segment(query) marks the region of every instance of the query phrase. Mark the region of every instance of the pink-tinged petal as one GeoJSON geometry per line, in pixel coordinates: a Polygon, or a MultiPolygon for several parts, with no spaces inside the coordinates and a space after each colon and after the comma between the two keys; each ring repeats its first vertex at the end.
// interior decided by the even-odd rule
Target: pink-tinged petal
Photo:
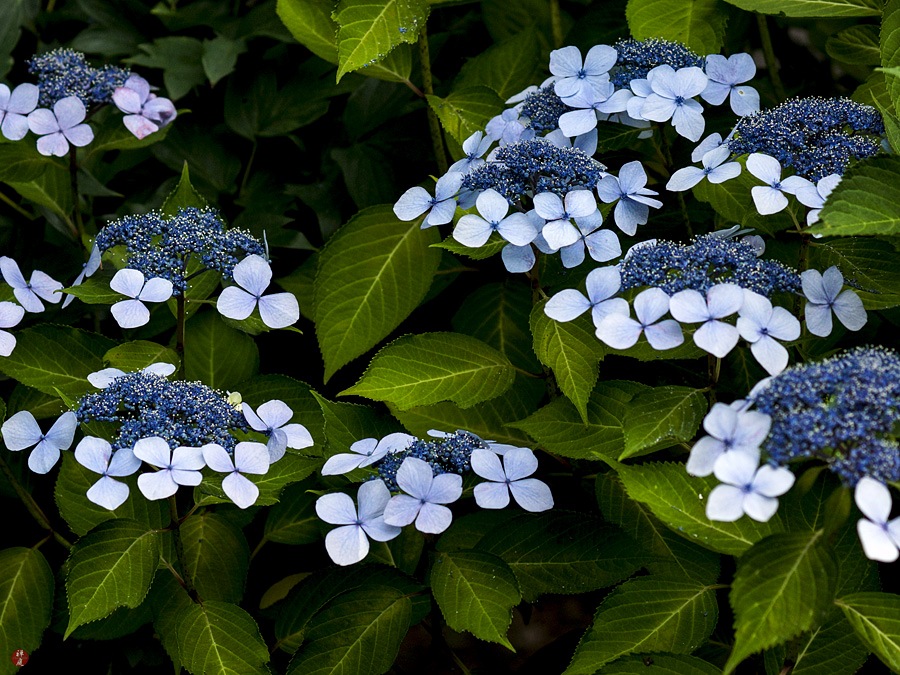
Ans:
{"type": "Polygon", "coordinates": [[[360,455],[347,453],[342,453],[330,457],[325,463],[321,470],[322,476],[333,475],[342,475],[351,471],[364,465],[366,458],[360,455]]]}
{"type": "Polygon", "coordinates": [[[776,498],[769,497],[753,492],[745,495],[743,500],[742,507],[743,511],[751,518],[759,522],[768,522],[777,511],[779,504],[776,498]]]}
{"type": "Polygon", "coordinates": [[[534,513],[542,511],[546,511],[553,508],[553,495],[546,483],[535,478],[527,478],[524,480],[518,480],[509,484],[509,489],[517,504],[527,511],[534,513]]]}
{"type": "Polygon", "coordinates": [[[402,494],[393,496],[384,509],[384,522],[388,525],[396,527],[403,527],[413,522],[417,517],[422,506],[422,500],[402,494]]]}
{"type": "Polygon", "coordinates": [[[45,156],[56,156],[61,157],[66,155],[69,150],[69,145],[64,135],[60,132],[56,132],[42,137],[38,139],[36,146],[39,153],[45,156]]]}
{"type": "Polygon", "coordinates": [[[267,473],[270,464],[269,453],[267,446],[261,443],[253,442],[240,442],[235,445],[234,452],[234,465],[236,470],[242,473],[261,474],[267,473]]]}
{"type": "Polygon", "coordinates": [[[364,522],[367,522],[381,517],[387,504],[391,497],[390,493],[383,481],[375,479],[364,483],[358,490],[357,497],[359,508],[359,519],[364,522]]]}
{"type": "Polygon", "coordinates": [[[337,528],[327,533],[325,540],[326,550],[334,563],[341,566],[345,566],[357,563],[365,558],[369,551],[369,542],[361,527],[354,525],[349,525],[337,528]]]}
{"type": "Polygon", "coordinates": [[[13,113],[7,113],[2,122],[2,126],[0,126],[0,130],[5,138],[11,141],[17,141],[23,139],[27,134],[29,130],[28,120],[25,116],[13,113]]]}
{"type": "Polygon", "coordinates": [[[356,508],[351,497],[343,493],[329,493],[318,498],[315,505],[315,509],[318,517],[326,523],[338,525],[346,525],[355,523],[358,520],[356,508]]]}
{"type": "Polygon", "coordinates": [[[231,286],[224,289],[217,300],[216,306],[219,313],[228,318],[239,320],[243,320],[249,317],[253,312],[257,304],[257,298],[244,290],[236,286],[231,286]]]}
{"type": "Polygon", "coordinates": [[[857,523],[857,530],[864,553],[868,559],[883,562],[895,562],[900,556],[900,551],[886,529],[880,525],[861,518],[857,523]]]}
{"type": "Polygon", "coordinates": [[[134,91],[138,94],[140,103],[145,103],[150,96],[150,85],[146,79],[136,74],[132,74],[125,80],[124,87],[134,91]]]}
{"type": "Polygon", "coordinates": [[[473,451],[470,460],[473,471],[479,476],[495,482],[504,482],[507,478],[497,454],[494,453],[489,450],[479,448],[473,451]]]}
{"type": "Polygon", "coordinates": [[[415,522],[416,529],[423,533],[438,534],[442,533],[449,527],[452,522],[452,513],[450,509],[445,506],[432,503],[426,503],[422,505],[415,522]]]}
{"type": "Polygon", "coordinates": [[[96,473],[102,474],[107,472],[112,456],[112,449],[109,443],[102,439],[94,437],[84,437],[76,447],[74,454],[76,461],[86,468],[96,473]]]}
{"type": "Polygon", "coordinates": [[[527,448],[516,448],[504,453],[503,460],[505,472],[507,480],[516,481],[531,475],[538,469],[538,461],[533,451],[527,448]]]}
{"type": "Polygon", "coordinates": [[[70,143],[77,147],[84,147],[93,141],[94,135],[90,126],[86,124],[80,124],[63,130],[63,134],[70,143]]]}
{"type": "Polygon", "coordinates": [[[655,350],[660,351],[671,349],[681,345],[684,341],[684,337],[679,323],[673,319],[668,319],[647,327],[644,330],[645,337],[649,343],[655,350]]]}
{"type": "Polygon", "coordinates": [[[770,375],[776,375],[782,372],[786,368],[789,358],[787,350],[773,338],[765,334],[757,341],[751,344],[751,352],[756,360],[766,371],[770,375]]]}
{"type": "Polygon", "coordinates": [[[222,483],[223,490],[236,506],[242,509],[245,509],[254,504],[259,496],[259,489],[255,484],[238,472],[234,472],[225,477],[222,483]]]}
{"type": "Polygon", "coordinates": [[[219,444],[211,443],[213,444],[207,444],[201,447],[201,451],[205,462],[208,467],[214,471],[219,472],[233,472],[235,469],[231,455],[219,444]]]}
{"type": "Polygon", "coordinates": [[[777,497],[783,495],[794,485],[795,477],[793,473],[788,469],[784,467],[775,467],[767,464],[760,467],[753,481],[753,491],[765,497],[777,497]]]}
{"type": "Polygon", "coordinates": [[[262,294],[271,283],[272,273],[270,265],[261,256],[253,254],[246,257],[234,267],[233,274],[234,281],[241,287],[250,293],[258,297],[262,294]]]}
{"type": "Polygon", "coordinates": [[[9,112],[20,115],[26,115],[32,112],[36,108],[39,97],[39,88],[35,85],[28,83],[24,83],[17,86],[12,92],[5,106],[0,106],[4,108],[9,112]]]}
{"type": "Polygon", "coordinates": [[[175,494],[178,489],[178,485],[173,479],[169,470],[162,470],[156,472],[144,473],[138,476],[138,486],[142,494],[149,500],[156,500],[165,499],[175,494]]]}
{"type": "Polygon", "coordinates": [[[489,482],[485,482],[475,486],[473,492],[477,505],[486,509],[501,509],[509,505],[510,497],[509,490],[505,483],[489,482]]]}
{"type": "Polygon", "coordinates": [[[133,450],[135,457],[154,466],[161,468],[166,468],[170,465],[172,453],[168,444],[163,438],[153,436],[141,439],[135,443],[133,450]]]}
{"type": "Polygon", "coordinates": [[[878,524],[882,524],[886,522],[890,514],[892,506],[892,501],[889,490],[886,485],[865,475],[857,484],[854,493],[854,498],[857,506],[866,517],[878,524]]]}
{"type": "MultiPolygon", "coordinates": [[[[127,113],[131,116],[137,116],[141,113],[142,103],[146,100],[146,96],[142,97],[140,93],[126,84],[126,86],[116,88],[112,96],[112,99],[117,108],[123,112],[127,113]]],[[[149,95],[149,87],[146,94],[149,95]]]]}
{"type": "Polygon", "coordinates": [[[484,245],[488,240],[493,230],[488,222],[476,215],[468,214],[461,217],[453,231],[452,235],[454,239],[465,246],[472,248],[478,248],[484,245]]]}
{"type": "Polygon", "coordinates": [[[628,349],[636,344],[643,329],[640,323],[626,315],[616,314],[610,314],[605,317],[597,324],[596,335],[600,340],[612,348],[621,350],[628,349]]]}
{"type": "Polygon", "coordinates": [[[704,436],[695,443],[692,449],[686,464],[686,470],[689,475],[704,477],[712,474],[715,464],[718,459],[726,450],[724,444],[719,440],[711,436],[704,436]]]}
{"type": "Polygon", "coordinates": [[[29,468],[36,473],[41,474],[46,474],[53,468],[59,459],[60,453],[60,449],[41,441],[30,455],[28,461],[29,468]]]}
{"type": "Polygon", "coordinates": [[[259,299],[259,310],[261,319],[266,326],[275,329],[285,328],[295,323],[300,318],[299,304],[295,296],[289,292],[283,292],[264,296],[259,299]]]}
{"type": "Polygon", "coordinates": [[[164,127],[173,121],[177,116],[177,112],[173,103],[168,98],[160,97],[155,97],[145,103],[143,110],[143,115],[151,121],[157,124],[161,127],[164,127]]]}
{"type": "Polygon", "coordinates": [[[64,413],[56,420],[47,433],[45,437],[46,441],[51,443],[60,449],[66,450],[71,446],[78,423],[74,412],[69,411],[64,413]]]}
{"type": "Polygon", "coordinates": [[[127,300],[116,303],[111,306],[110,311],[120,327],[128,329],[139,327],[148,324],[150,317],[150,311],[138,300],[127,300]]]}
{"type": "Polygon", "coordinates": [[[144,286],[145,279],[143,273],[138,270],[132,269],[120,269],[114,276],[110,283],[110,288],[115,291],[131,298],[137,298],[140,294],[144,286]]]}
{"type": "Polygon", "coordinates": [[[32,414],[28,410],[23,410],[9,417],[0,428],[6,448],[12,451],[21,451],[38,443],[42,434],[40,427],[32,414]]]}
{"type": "Polygon", "coordinates": [[[832,310],[826,305],[807,302],[804,309],[804,314],[807,328],[811,334],[821,337],[825,337],[831,334],[833,328],[832,319],[832,310]]]}
{"type": "Polygon", "coordinates": [[[409,189],[400,197],[393,207],[393,211],[397,218],[403,221],[413,221],[432,207],[432,196],[422,187],[417,186],[409,189]]]}
{"type": "Polygon", "coordinates": [[[848,330],[855,331],[859,330],[867,323],[867,315],[862,302],[858,295],[852,290],[848,289],[841,293],[834,302],[833,306],[833,310],[838,319],[848,330]]]}
{"type": "Polygon", "coordinates": [[[171,281],[163,278],[156,277],[148,279],[137,297],[139,300],[147,302],[163,302],[172,297],[173,291],[173,285],[171,281]]]}
{"type": "Polygon", "coordinates": [[[158,126],[153,122],[140,115],[127,115],[122,119],[125,126],[137,139],[142,140],[147,136],[158,131],[158,126]]]}
{"type": "Polygon", "coordinates": [[[702,349],[719,358],[724,358],[736,345],[740,336],[735,326],[718,321],[708,321],[698,328],[693,337],[695,344],[702,349]]]}
{"type": "Polygon", "coordinates": [[[706,515],[711,520],[723,522],[733,522],[744,516],[743,505],[744,493],[738,488],[728,485],[722,484],[715,487],[708,496],[706,507],[706,515]]]}
{"type": "Polygon", "coordinates": [[[129,489],[127,485],[108,476],[103,476],[87,490],[86,496],[91,502],[109,510],[114,510],[120,506],[127,500],[129,493],[129,489]]]}
{"type": "Polygon", "coordinates": [[[54,134],[60,131],[60,127],[55,116],[50,109],[39,108],[30,113],[27,119],[29,128],[34,134],[42,136],[50,134],[54,134]]]}
{"type": "Polygon", "coordinates": [[[15,336],[6,331],[0,330],[0,356],[6,357],[11,355],[15,348],[17,341],[15,336]]]}

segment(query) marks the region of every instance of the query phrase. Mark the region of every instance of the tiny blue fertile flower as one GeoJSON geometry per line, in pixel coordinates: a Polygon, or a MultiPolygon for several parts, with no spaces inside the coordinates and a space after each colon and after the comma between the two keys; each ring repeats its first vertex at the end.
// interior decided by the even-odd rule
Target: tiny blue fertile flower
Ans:
{"type": "Polygon", "coordinates": [[[46,434],[42,433],[40,427],[31,412],[24,410],[13,415],[5,421],[0,429],[6,447],[13,452],[35,447],[28,459],[28,467],[37,474],[47,474],[59,460],[61,450],[67,450],[72,444],[77,424],[76,413],[66,412],[56,420],[46,434]]]}
{"type": "Polygon", "coordinates": [[[22,140],[29,130],[27,115],[36,109],[40,90],[34,84],[24,83],[19,85],[11,92],[8,86],[0,83],[0,130],[6,139],[12,141],[22,140]]]}
{"type": "Polygon", "coordinates": [[[28,125],[30,130],[40,137],[37,142],[37,149],[42,155],[63,157],[69,152],[69,143],[79,148],[87,145],[95,138],[89,125],[83,123],[86,116],[86,108],[79,98],[72,96],[57,101],[53,106],[53,110],[42,108],[36,109],[28,115],[28,125]]]}
{"type": "Polygon", "coordinates": [[[713,105],[721,105],[726,98],[730,98],[730,105],[734,113],[740,116],[751,115],[759,110],[759,94],[753,87],[745,86],[739,86],[753,78],[756,73],[756,66],[752,57],[746,53],[737,53],[727,58],[720,55],[710,55],[706,57],[705,73],[709,78],[709,82],[706,88],[701,92],[701,96],[704,100],[713,105]]]}
{"type": "Polygon", "coordinates": [[[610,74],[612,83],[619,88],[628,87],[630,82],[647,77],[649,71],[658,66],[665,64],[677,70],[688,67],[703,67],[703,58],[680,43],[657,38],[643,40],[623,39],[614,44],[618,56],[616,64],[610,74]]]}
{"type": "Polygon", "coordinates": [[[410,221],[427,212],[428,214],[422,224],[422,229],[451,222],[455,213],[457,205],[457,196],[462,185],[463,173],[451,170],[437,181],[434,198],[424,188],[416,186],[406,191],[394,205],[393,210],[396,216],[402,221],[410,221]]]}
{"type": "Polygon", "coordinates": [[[416,529],[424,533],[438,534],[447,529],[452,521],[452,512],[445,505],[458,500],[462,493],[462,477],[456,474],[448,473],[435,476],[431,467],[426,461],[413,457],[407,457],[398,470],[396,480],[399,487],[404,493],[391,498],[384,510],[384,522],[388,525],[402,527],[415,521],[416,529]]]}
{"type": "Polygon", "coordinates": [[[88,63],[83,53],[70,49],[60,48],[35,56],[29,62],[29,72],[36,75],[40,92],[40,105],[49,106],[66,97],[76,96],[86,105],[110,103],[115,88],[123,85],[129,76],[129,70],[109,65],[96,68],[88,63]]]}
{"type": "Polygon", "coordinates": [[[224,289],[217,300],[216,307],[220,314],[234,320],[243,320],[249,317],[257,306],[263,323],[270,328],[284,328],[293,324],[299,319],[299,304],[295,296],[288,292],[262,295],[271,283],[272,272],[268,263],[260,255],[249,255],[234,267],[233,276],[236,286],[230,286],[224,289]]]}
{"type": "Polygon", "coordinates": [[[382,542],[391,540],[400,534],[402,528],[385,524],[383,514],[392,495],[381,480],[373,480],[362,484],[358,491],[358,510],[351,497],[343,493],[333,493],[320,496],[315,505],[317,516],[326,523],[340,526],[331,530],[325,537],[326,550],[333,562],[342,566],[351,565],[364,559],[369,551],[369,538],[382,542]]]}
{"type": "Polygon", "coordinates": [[[128,447],[114,452],[110,444],[105,440],[95,437],[87,436],[80,441],[74,452],[75,457],[79,464],[102,476],[88,490],[86,494],[89,501],[110,510],[114,510],[127,500],[129,493],[129,486],[114,478],[125,477],[133,474],[139,469],[141,462],[128,447]]]}
{"type": "Polygon", "coordinates": [[[747,453],[730,452],[723,456],[716,463],[714,474],[723,483],[715,487],[708,496],[706,514],[710,520],[729,522],[735,521],[745,514],[760,522],[768,522],[778,509],[778,497],[787,492],[794,484],[795,478],[792,472],[786,468],[767,465],[760,467],[758,457],[747,453]]]}

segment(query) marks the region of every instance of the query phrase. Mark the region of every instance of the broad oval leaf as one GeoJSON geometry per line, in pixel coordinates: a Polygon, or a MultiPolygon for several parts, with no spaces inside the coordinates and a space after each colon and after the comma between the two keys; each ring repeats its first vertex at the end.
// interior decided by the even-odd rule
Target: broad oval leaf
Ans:
{"type": "Polygon", "coordinates": [[[65,634],[66,638],[78,626],[106,616],[118,607],[138,607],[147,594],[159,561],[160,532],[155,530],[149,530],[146,525],[129,519],[116,519],[102,523],[77,543],[70,554],[66,584],[69,609],[69,621],[65,634]]]}
{"type": "Polygon", "coordinates": [[[748,656],[758,651],[784,642],[822,623],[832,605],[837,577],[836,563],[827,545],[822,542],[823,530],[812,532],[788,533],[775,534],[757,543],[740,558],[730,594],[730,601],[735,613],[735,644],[724,671],[731,672],[748,656]]]}
{"type": "Polygon", "coordinates": [[[662,579],[643,577],[625,582],[609,595],[598,608],[592,626],[580,641],[565,675],[592,675],[603,665],[628,654],[659,651],[687,654],[693,651],[705,641],[715,626],[718,612],[712,587],[686,580],[662,579]]]}
{"type": "Polygon", "coordinates": [[[719,53],[724,42],[725,34],[725,26],[729,16],[728,8],[718,0],[629,0],[626,11],[629,28],[633,37],[638,40],[650,38],[662,38],[680,42],[701,55],[719,53]]]}
{"type": "Polygon", "coordinates": [[[399,221],[388,204],[365,209],[352,218],[329,242],[319,257],[319,266],[315,284],[315,315],[316,333],[325,363],[325,379],[329,379],[339,368],[369,350],[398,326],[418,305],[427,293],[440,261],[440,252],[429,247],[440,239],[436,228],[420,229],[419,224],[399,221]]]}
{"type": "Polygon", "coordinates": [[[821,673],[855,673],[861,668],[869,655],[869,651],[855,634],[848,620],[842,614],[838,614],[825,624],[805,635],[799,646],[791,675],[817,675],[821,673]]]}
{"type": "Polygon", "coordinates": [[[337,64],[338,60],[336,35],[337,27],[330,15],[335,4],[330,0],[277,0],[276,10],[279,17],[295,39],[317,56],[331,63],[337,64]]]}
{"type": "Polygon", "coordinates": [[[508,39],[493,45],[477,56],[467,61],[462,68],[453,88],[463,88],[469,86],[486,86],[496,92],[500,98],[504,100],[518,93],[534,82],[540,63],[542,52],[540,35],[536,29],[528,28],[508,39]]]}
{"type": "Polygon", "coordinates": [[[880,592],[864,592],[843,596],[835,601],[853,628],[856,635],[865,646],[877,655],[879,659],[894,671],[900,671],[900,595],[880,592]]]}
{"type": "Polygon", "coordinates": [[[698,657],[673,654],[654,653],[650,654],[633,655],[619,659],[605,666],[602,671],[603,675],[647,675],[649,669],[655,675],[720,675],[721,670],[712,664],[698,657]]]}
{"type": "Polygon", "coordinates": [[[312,618],[307,626],[306,639],[302,647],[296,652],[287,672],[291,675],[331,675],[335,673],[384,673],[390,668],[399,651],[400,645],[410,625],[412,603],[405,592],[395,587],[375,585],[366,585],[337,596],[312,618]]]}
{"type": "Polygon", "coordinates": [[[172,617],[176,627],[176,641],[179,658],[186,668],[195,675],[210,673],[252,675],[266,675],[270,672],[266,665],[269,659],[268,649],[262,639],[257,624],[247,612],[235,605],[219,601],[210,600],[199,604],[191,603],[178,610],[172,617]]]}
{"type": "Polygon", "coordinates": [[[255,341],[249,335],[227,326],[217,312],[207,311],[192,318],[185,326],[185,350],[184,355],[185,377],[189,380],[199,380],[208,386],[220,389],[235,389],[237,385],[256,374],[259,364],[259,351],[255,341]]]}
{"type": "Polygon", "coordinates": [[[882,10],[879,0],[725,0],[730,4],[745,10],[766,14],[782,15],[790,17],[845,17],[878,16],[882,10]]]}
{"type": "Polygon", "coordinates": [[[624,450],[618,460],[643,455],[682,442],[691,441],[708,409],[707,402],[701,390],[676,386],[657,387],[639,394],[629,402],[623,425],[624,429],[624,450]]]}
{"type": "Polygon", "coordinates": [[[297,545],[312,543],[322,538],[322,521],[318,517],[315,511],[315,502],[318,497],[308,491],[308,484],[297,484],[286,487],[279,501],[269,512],[265,525],[265,540],[286,544],[297,545]]]}
{"type": "Polygon", "coordinates": [[[500,644],[512,650],[512,646],[506,636],[511,620],[511,610],[522,600],[515,576],[508,566],[497,556],[478,551],[454,551],[441,553],[436,556],[430,575],[430,581],[434,597],[449,627],[458,631],[468,631],[480,639],[500,644]]]}
{"type": "Polygon", "coordinates": [[[18,648],[30,653],[40,646],[43,633],[50,622],[53,607],[54,589],[54,575],[40,550],[17,547],[0,551],[0,648],[4,657],[0,663],[0,673],[7,674],[18,672],[19,668],[14,666],[8,657],[18,648]]]}
{"type": "Polygon", "coordinates": [[[821,222],[810,228],[809,232],[824,235],[896,235],[900,232],[900,160],[896,157],[877,157],[856,165],[846,172],[844,178],[829,197],[820,215],[821,222]]]}
{"type": "Polygon", "coordinates": [[[454,333],[428,333],[401,337],[382,349],[374,358],[358,383],[343,391],[340,395],[357,395],[376,400],[389,402],[402,410],[449,400],[465,409],[503,394],[513,383],[515,372],[508,360],[499,352],[477,339],[454,333]]]}
{"type": "Polygon", "coordinates": [[[483,130],[488,121],[503,110],[503,102],[493,90],[484,86],[458,88],[443,98],[432,95],[426,97],[429,105],[437,115],[444,129],[460,145],[475,131],[483,130]]]}
{"type": "Polygon", "coordinates": [[[181,523],[180,532],[187,571],[200,597],[205,600],[218,600],[237,603],[241,600],[250,559],[250,551],[242,531],[230,521],[212,512],[207,512],[189,517],[181,523]]]}
{"type": "Polygon", "coordinates": [[[829,38],[826,43],[826,51],[832,58],[849,64],[866,65],[881,65],[881,55],[879,43],[879,35],[878,26],[867,24],[853,26],[844,29],[829,38]]]}
{"type": "Polygon", "coordinates": [[[112,367],[128,372],[138,371],[154,363],[168,363],[178,367],[180,363],[180,359],[174,351],[154,342],[139,340],[121,344],[108,351],[104,356],[104,360],[112,367]]]}
{"type": "Polygon", "coordinates": [[[745,517],[733,522],[710,521],[705,512],[706,499],[714,487],[720,483],[712,476],[706,478],[692,477],[687,474],[682,463],[648,463],[638,466],[617,465],[616,469],[630,497],[647,505],[656,517],[663,521],[669,528],[693,542],[711,550],[732,555],[740,555],[758,541],[781,530],[783,525],[777,515],[764,524],[745,517]]]}
{"type": "Polygon", "coordinates": [[[391,433],[403,431],[402,427],[392,419],[368,406],[343,402],[332,402],[314,392],[313,395],[320,406],[325,424],[325,432],[329,455],[348,452],[351,445],[361,439],[370,437],[381,438],[391,433]]]}

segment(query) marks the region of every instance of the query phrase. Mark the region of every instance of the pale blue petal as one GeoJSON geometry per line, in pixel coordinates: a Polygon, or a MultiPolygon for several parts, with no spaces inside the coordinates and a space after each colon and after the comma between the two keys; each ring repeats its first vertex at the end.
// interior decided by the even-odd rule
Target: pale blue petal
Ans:
{"type": "Polygon", "coordinates": [[[742,510],[751,518],[759,522],[767,522],[777,512],[778,506],[778,500],[774,498],[764,496],[754,492],[743,495],[742,510]]]}
{"type": "Polygon", "coordinates": [[[560,219],[565,216],[565,210],[561,198],[553,192],[543,192],[534,196],[533,201],[534,211],[545,220],[550,221],[560,219]]]}
{"type": "Polygon", "coordinates": [[[107,472],[112,454],[112,449],[109,443],[102,439],[94,437],[84,437],[76,447],[74,454],[76,461],[86,468],[96,473],[102,474],[107,472]]]}
{"type": "Polygon", "coordinates": [[[453,231],[452,235],[454,239],[465,246],[472,248],[478,248],[484,245],[488,240],[493,230],[488,222],[482,218],[472,214],[461,217],[453,231]]]}
{"type": "Polygon", "coordinates": [[[503,482],[507,479],[503,469],[498,455],[489,450],[479,448],[473,451],[470,460],[473,471],[479,476],[495,482],[503,482]]]}
{"type": "Polygon", "coordinates": [[[235,505],[244,510],[255,503],[259,494],[259,490],[257,486],[248,479],[236,471],[226,476],[222,483],[222,489],[235,505]]]}
{"type": "Polygon", "coordinates": [[[326,523],[338,525],[348,525],[356,522],[357,518],[357,512],[355,506],[351,497],[343,493],[328,493],[318,498],[315,504],[315,509],[318,517],[326,523]]]}
{"type": "Polygon", "coordinates": [[[138,476],[138,486],[142,494],[149,500],[154,500],[165,499],[177,493],[178,485],[173,479],[170,471],[164,470],[150,473],[145,473],[138,476]]]}
{"type": "Polygon", "coordinates": [[[536,262],[536,258],[533,250],[530,245],[520,246],[516,246],[509,244],[501,250],[501,258],[506,269],[511,273],[522,273],[530,271],[536,262]]]}
{"type": "Polygon", "coordinates": [[[705,351],[719,358],[723,358],[735,347],[740,336],[737,330],[734,326],[718,321],[706,321],[694,334],[693,338],[696,345],[705,351]]]}
{"type": "Polygon", "coordinates": [[[462,476],[452,473],[446,473],[434,477],[432,485],[427,498],[427,502],[438,504],[448,504],[456,501],[461,497],[462,491],[462,476]]]}
{"type": "Polygon", "coordinates": [[[587,298],[581,293],[574,289],[566,289],[557,293],[549,299],[544,308],[545,314],[556,321],[565,322],[573,320],[591,308],[591,304],[587,298]]]}
{"type": "Polygon", "coordinates": [[[171,451],[167,442],[163,439],[159,437],[154,436],[141,439],[136,442],[133,449],[134,456],[147,463],[159,468],[168,467],[171,462],[171,451]]]}
{"type": "Polygon", "coordinates": [[[666,189],[670,191],[684,191],[690,189],[699,183],[706,175],[704,171],[697,167],[690,166],[678,170],[672,175],[666,185],[666,189]]]}
{"type": "Polygon", "coordinates": [[[325,463],[321,470],[322,476],[333,475],[341,475],[357,468],[361,467],[367,458],[356,454],[342,453],[330,457],[325,463]]]}
{"type": "Polygon", "coordinates": [[[430,209],[432,204],[432,196],[422,187],[417,186],[409,189],[400,197],[393,207],[394,214],[402,221],[412,221],[430,209]]]}
{"type": "Polygon", "coordinates": [[[40,442],[29,456],[28,463],[29,468],[36,473],[41,474],[46,474],[53,468],[59,459],[60,453],[59,449],[45,442],[40,442]]]}
{"type": "Polygon", "coordinates": [[[283,292],[264,296],[259,299],[259,310],[261,319],[266,326],[276,329],[284,328],[295,323],[300,318],[299,304],[295,296],[289,292],[283,292]]]}
{"type": "Polygon", "coordinates": [[[482,508],[489,509],[501,509],[508,506],[510,499],[509,490],[505,483],[485,482],[475,486],[473,492],[477,505],[482,508]]]}
{"type": "Polygon", "coordinates": [[[715,464],[718,459],[726,450],[725,446],[722,441],[711,436],[704,436],[695,443],[689,456],[686,466],[686,470],[689,475],[704,477],[712,474],[715,464]]]}
{"type": "Polygon", "coordinates": [[[510,483],[509,489],[513,497],[520,507],[530,512],[540,512],[548,510],[552,508],[554,504],[552,494],[548,486],[540,480],[529,478],[531,479],[520,480],[510,483]]]}
{"type": "Polygon", "coordinates": [[[384,509],[384,520],[385,524],[397,527],[403,527],[413,522],[416,518],[422,506],[422,500],[402,494],[393,496],[384,509]]]}
{"type": "Polygon", "coordinates": [[[173,293],[173,284],[169,280],[157,277],[147,280],[142,290],[137,297],[139,300],[147,302],[163,302],[169,299],[173,293]]]}
{"type": "Polygon", "coordinates": [[[839,320],[848,330],[855,331],[860,330],[865,324],[867,320],[867,315],[860,298],[854,291],[848,289],[841,293],[834,301],[833,308],[835,314],[839,320]]]}
{"type": "Polygon", "coordinates": [[[407,457],[402,463],[396,474],[396,482],[401,489],[408,494],[419,499],[426,499],[430,490],[433,479],[433,470],[427,462],[414,457],[407,457]]]}
{"type": "Polygon", "coordinates": [[[369,542],[361,527],[354,525],[348,525],[343,527],[339,527],[327,533],[325,540],[326,550],[334,563],[343,566],[354,564],[365,558],[369,550],[369,542]]]}
{"type": "Polygon", "coordinates": [[[415,520],[416,529],[424,533],[437,534],[444,532],[450,525],[452,521],[452,513],[450,509],[444,506],[432,503],[424,503],[415,520]]]}
{"type": "Polygon", "coordinates": [[[751,153],[746,160],[746,166],[749,172],[767,185],[771,185],[780,181],[781,175],[781,166],[777,159],[761,153],[751,153]]]}
{"type": "Polygon", "coordinates": [[[145,280],[144,274],[138,270],[132,269],[120,269],[114,276],[110,282],[111,289],[130,298],[137,298],[143,289],[145,280]]]}
{"type": "Polygon", "coordinates": [[[127,500],[129,494],[129,490],[128,486],[121,482],[107,476],[103,476],[87,491],[86,495],[89,501],[111,511],[116,509],[127,500]]]}
{"type": "Polygon", "coordinates": [[[743,505],[743,492],[738,488],[731,485],[721,484],[713,489],[707,497],[706,514],[710,520],[724,522],[733,522],[744,516],[743,505]]]}
{"type": "Polygon", "coordinates": [[[391,540],[400,534],[401,528],[390,525],[384,522],[383,518],[379,516],[363,522],[362,527],[366,534],[375,541],[383,542],[391,540]]]}
{"type": "Polygon", "coordinates": [[[148,324],[150,317],[150,312],[142,302],[138,300],[126,300],[115,303],[111,306],[110,310],[114,318],[120,327],[128,329],[139,327],[148,324]]]}
{"type": "Polygon", "coordinates": [[[647,327],[644,330],[645,336],[649,344],[656,350],[660,351],[675,348],[683,343],[684,338],[679,322],[669,319],[647,327]]]}
{"type": "Polygon", "coordinates": [[[262,294],[271,283],[272,273],[269,263],[259,255],[252,254],[240,261],[233,269],[233,280],[237,284],[256,297],[262,294]]]}
{"type": "Polygon", "coordinates": [[[745,85],[735,87],[731,90],[730,97],[730,103],[732,111],[736,114],[743,117],[760,111],[760,99],[759,94],[755,88],[745,85]]]}
{"type": "Polygon", "coordinates": [[[636,344],[643,329],[640,323],[626,315],[618,314],[609,314],[597,324],[596,334],[599,339],[612,348],[621,350],[628,349],[636,344]]]}
{"type": "Polygon", "coordinates": [[[610,230],[601,230],[589,235],[585,238],[584,242],[592,259],[598,262],[606,262],[618,257],[622,254],[621,245],[618,238],[615,233],[610,230]]]}
{"type": "Polygon", "coordinates": [[[786,349],[774,339],[767,335],[763,335],[757,341],[752,343],[750,347],[751,352],[756,360],[766,371],[770,375],[776,375],[783,371],[787,365],[789,357],[786,349]]]}
{"type": "Polygon", "coordinates": [[[363,522],[368,522],[380,517],[383,513],[385,508],[391,497],[390,492],[382,480],[373,480],[365,482],[359,489],[358,495],[359,519],[363,522]]]}
{"type": "Polygon", "coordinates": [[[20,451],[33,446],[39,442],[42,434],[41,430],[33,415],[28,410],[23,410],[9,417],[0,428],[3,436],[3,440],[7,448],[12,451],[20,451]]]}
{"type": "Polygon", "coordinates": [[[237,286],[230,286],[223,290],[217,300],[216,307],[219,313],[228,318],[239,320],[243,320],[249,317],[253,312],[257,303],[257,298],[237,286]]]}

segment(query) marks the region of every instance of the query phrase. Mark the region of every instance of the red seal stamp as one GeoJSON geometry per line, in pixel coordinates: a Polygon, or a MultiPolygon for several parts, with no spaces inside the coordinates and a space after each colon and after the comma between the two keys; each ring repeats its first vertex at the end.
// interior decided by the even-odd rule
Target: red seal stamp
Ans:
{"type": "Polygon", "coordinates": [[[12,653],[11,658],[12,663],[16,666],[19,667],[25,666],[28,662],[29,658],[29,654],[25,650],[21,649],[17,649],[12,653]]]}

